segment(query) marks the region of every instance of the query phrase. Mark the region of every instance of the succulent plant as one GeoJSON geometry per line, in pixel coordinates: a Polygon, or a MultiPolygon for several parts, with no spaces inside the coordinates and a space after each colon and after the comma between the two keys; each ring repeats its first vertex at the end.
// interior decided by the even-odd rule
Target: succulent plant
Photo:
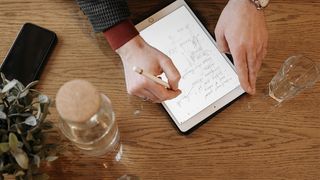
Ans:
{"type": "Polygon", "coordinates": [[[45,141],[46,132],[54,127],[53,126],[52,122],[46,120],[50,103],[50,99],[45,95],[32,88],[37,84],[37,81],[32,82],[26,86],[17,80],[14,79],[10,81],[1,73],[2,84],[0,82],[0,179],[4,179],[4,174],[15,175],[16,179],[44,179],[48,176],[38,172],[38,169],[42,160],[52,161],[56,159],[54,149],[58,146],[54,144],[50,144],[45,141]]]}

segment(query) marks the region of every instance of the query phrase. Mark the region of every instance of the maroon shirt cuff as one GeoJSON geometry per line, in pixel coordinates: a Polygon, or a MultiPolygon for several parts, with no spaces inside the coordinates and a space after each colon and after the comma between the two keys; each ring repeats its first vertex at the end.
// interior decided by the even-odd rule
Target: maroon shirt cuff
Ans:
{"type": "Polygon", "coordinates": [[[127,42],[139,34],[139,33],[136,29],[133,24],[130,20],[124,20],[108,29],[105,32],[104,30],[104,35],[113,50],[115,50],[119,48],[127,42]]]}

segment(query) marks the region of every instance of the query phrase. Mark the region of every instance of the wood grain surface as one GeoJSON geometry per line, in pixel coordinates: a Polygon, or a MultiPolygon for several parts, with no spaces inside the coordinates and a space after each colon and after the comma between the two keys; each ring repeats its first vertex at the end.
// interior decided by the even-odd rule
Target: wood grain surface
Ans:
{"type": "MultiPolygon", "coordinates": [[[[265,96],[267,84],[288,56],[302,53],[320,64],[320,2],[315,0],[273,0],[265,12],[269,31],[269,45],[268,54],[263,63],[257,84],[257,92],[255,96],[244,95],[240,99],[189,135],[181,135],[174,127],[169,117],[160,105],[144,102],[137,98],[127,95],[122,66],[120,59],[110,48],[101,34],[94,34],[87,19],[73,0],[0,0],[0,59],[4,58],[23,22],[32,22],[57,32],[59,42],[43,73],[38,89],[54,98],[59,87],[66,81],[77,78],[89,80],[103,93],[107,95],[112,101],[120,131],[123,150],[123,155],[120,164],[107,167],[108,157],[89,157],[80,153],[77,149],[70,145],[69,150],[55,162],[51,164],[43,164],[42,169],[54,179],[115,179],[125,174],[130,174],[138,176],[143,179],[320,179],[320,116],[319,103],[320,83],[298,95],[293,99],[275,109],[269,98],[265,96]]],[[[226,0],[189,0],[189,4],[212,34],[219,16],[227,1],[226,0]]],[[[128,2],[135,22],[168,2],[169,1],[155,1],[132,0],[128,2]]],[[[56,123],[59,119],[56,111],[53,107],[48,118],[56,123]]]]}

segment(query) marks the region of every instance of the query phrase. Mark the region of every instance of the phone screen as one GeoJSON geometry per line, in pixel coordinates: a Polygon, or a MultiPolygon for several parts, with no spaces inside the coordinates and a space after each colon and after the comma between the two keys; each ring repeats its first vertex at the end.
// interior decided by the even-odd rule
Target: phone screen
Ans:
{"type": "Polygon", "coordinates": [[[56,34],[53,32],[30,23],[23,24],[23,26],[14,43],[6,57],[1,67],[1,71],[5,74],[7,79],[17,79],[25,85],[39,78],[39,77],[44,65],[46,64],[47,58],[56,41],[56,34]]]}

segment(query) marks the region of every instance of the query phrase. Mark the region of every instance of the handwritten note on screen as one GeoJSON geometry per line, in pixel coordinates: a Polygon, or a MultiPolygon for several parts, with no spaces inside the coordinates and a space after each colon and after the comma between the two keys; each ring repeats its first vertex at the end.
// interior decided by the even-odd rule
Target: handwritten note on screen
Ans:
{"type": "Polygon", "coordinates": [[[165,103],[172,113],[180,123],[183,123],[240,85],[236,74],[209,38],[186,8],[183,6],[153,24],[140,32],[141,36],[151,45],[170,57],[182,76],[179,86],[183,93],[176,98],[165,102],[165,103]]]}

